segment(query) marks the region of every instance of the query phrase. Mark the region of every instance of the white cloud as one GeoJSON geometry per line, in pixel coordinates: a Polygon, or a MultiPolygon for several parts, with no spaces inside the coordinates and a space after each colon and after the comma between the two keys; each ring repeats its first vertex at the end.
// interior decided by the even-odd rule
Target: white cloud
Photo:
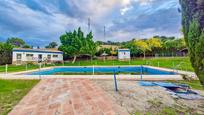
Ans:
{"type": "Polygon", "coordinates": [[[86,0],[70,0],[74,3],[73,4],[77,6],[78,10],[79,10],[84,13],[89,17],[91,17],[95,19],[103,17],[111,11],[117,3],[117,0],[88,0],[90,1],[86,0]]]}
{"type": "MultiPolygon", "coordinates": [[[[46,39],[47,40],[51,40],[55,41],[63,33],[66,31],[73,30],[71,29],[76,28],[80,26],[85,27],[86,25],[82,22],[77,19],[69,17],[65,15],[58,13],[53,13],[52,11],[52,15],[49,15],[45,13],[43,13],[39,11],[33,10],[29,8],[25,5],[21,4],[18,3],[13,1],[10,1],[5,4],[8,4],[8,7],[4,9],[0,9],[0,11],[3,11],[9,14],[8,15],[6,18],[7,18],[12,22],[10,26],[14,26],[14,30],[10,30],[8,29],[3,31],[8,34],[10,34],[7,36],[22,36],[22,34],[25,38],[29,39],[37,39],[43,41],[46,39]],[[43,36],[44,40],[39,38],[42,38],[43,36]]],[[[4,29],[0,27],[0,31],[4,29]]]]}
{"type": "Polygon", "coordinates": [[[134,7],[131,6],[129,7],[125,7],[121,9],[120,8],[121,15],[123,15],[134,7]]]}
{"type": "MultiPolygon", "coordinates": [[[[132,39],[134,37],[138,37],[140,38],[152,36],[156,34],[161,35],[159,34],[177,35],[174,33],[164,31],[158,31],[155,29],[146,27],[150,22],[145,22],[141,24],[137,24],[142,20],[134,17],[148,16],[151,13],[153,14],[161,9],[166,9],[165,5],[170,5],[168,8],[174,7],[175,2],[165,2],[165,4],[158,4],[158,7],[151,6],[151,3],[161,0],[64,0],[65,3],[61,10],[59,6],[61,0],[55,0],[51,1],[47,0],[34,0],[39,6],[49,13],[44,12],[39,9],[32,8],[25,4],[21,2],[21,0],[14,1],[10,0],[0,1],[1,8],[0,6],[0,29],[3,36],[19,36],[23,38],[29,39],[31,42],[35,40],[44,42],[42,44],[50,41],[54,41],[59,40],[59,36],[66,31],[72,30],[77,28],[77,27],[81,26],[83,30],[87,31],[87,18],[90,17],[91,19],[91,28],[94,33],[96,40],[103,40],[103,26],[106,25],[107,29],[107,36],[106,40],[119,41],[123,41],[132,39]],[[70,6],[74,6],[74,9],[64,9],[66,5],[70,6]],[[71,17],[70,12],[76,15],[71,17]],[[154,11],[155,11],[148,14],[148,11],[154,11]],[[126,16],[120,16],[124,14],[126,16]],[[151,7],[146,6],[150,5],[151,7]]],[[[175,24],[175,28],[178,28],[177,24],[175,24]]],[[[158,25],[162,27],[162,25],[158,25]]]]}
{"type": "Polygon", "coordinates": [[[133,1],[137,2],[142,6],[148,5],[152,3],[152,2],[156,0],[135,0],[133,1]]]}
{"type": "Polygon", "coordinates": [[[131,0],[121,0],[121,5],[123,6],[127,6],[131,4],[131,0]]]}

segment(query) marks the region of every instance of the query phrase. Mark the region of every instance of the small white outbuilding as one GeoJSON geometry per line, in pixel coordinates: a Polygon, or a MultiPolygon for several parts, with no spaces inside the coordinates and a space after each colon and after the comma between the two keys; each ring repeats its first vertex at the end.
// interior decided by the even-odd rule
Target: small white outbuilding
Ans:
{"type": "Polygon", "coordinates": [[[128,49],[118,49],[118,60],[125,61],[126,60],[130,60],[130,50],[128,49]]]}
{"type": "Polygon", "coordinates": [[[63,62],[63,52],[59,51],[55,49],[33,49],[19,48],[15,48],[14,50],[13,48],[12,59],[12,64],[14,64],[19,65],[29,63],[42,63],[40,62],[46,63],[59,62],[63,62]]]}

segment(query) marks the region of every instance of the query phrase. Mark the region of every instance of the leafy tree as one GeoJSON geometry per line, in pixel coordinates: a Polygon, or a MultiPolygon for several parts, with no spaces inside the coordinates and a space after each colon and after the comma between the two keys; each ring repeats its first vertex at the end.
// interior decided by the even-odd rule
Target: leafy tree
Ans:
{"type": "Polygon", "coordinates": [[[143,53],[144,57],[145,60],[146,55],[146,51],[151,51],[151,49],[148,44],[145,40],[135,40],[134,43],[143,53]]]}
{"type": "Polygon", "coordinates": [[[135,45],[134,41],[130,41],[126,43],[120,48],[128,48],[130,50],[131,56],[135,56],[140,55],[142,54],[141,50],[138,48],[139,47],[135,45]]]}
{"type": "Polygon", "coordinates": [[[50,44],[44,48],[55,48],[59,45],[55,42],[50,42],[52,43],[48,43],[50,44]]]}
{"type": "Polygon", "coordinates": [[[175,39],[176,45],[176,49],[179,50],[180,50],[186,47],[185,41],[184,38],[179,38],[181,39],[175,39]]]}
{"type": "Polygon", "coordinates": [[[81,30],[81,28],[78,28],[77,32],[75,29],[73,32],[68,32],[63,35],[60,37],[61,45],[59,48],[62,52],[63,51],[65,56],[67,56],[74,57],[72,63],[74,63],[75,62],[77,57],[81,55],[90,55],[92,60],[93,55],[94,56],[96,52],[96,45],[93,40],[93,37],[92,32],[91,32],[84,37],[84,33],[81,30]]]}
{"type": "Polygon", "coordinates": [[[25,45],[25,44],[24,40],[20,38],[16,38],[12,37],[13,38],[8,38],[6,42],[9,44],[14,45],[12,46],[19,48],[17,47],[21,47],[25,45]]]}
{"type": "Polygon", "coordinates": [[[154,54],[159,51],[161,50],[162,46],[162,44],[161,39],[157,38],[153,37],[155,38],[151,38],[147,40],[147,43],[150,48],[152,50],[152,54],[153,52],[154,54]]]}
{"type": "Polygon", "coordinates": [[[147,40],[147,43],[151,49],[156,48],[161,48],[162,46],[161,40],[158,38],[151,38],[147,40]]]}
{"type": "Polygon", "coordinates": [[[92,32],[90,32],[86,37],[86,46],[85,44],[87,51],[87,52],[91,57],[91,61],[93,59],[93,55],[94,57],[96,53],[97,44],[94,43],[93,38],[92,32]]]}
{"type": "Polygon", "coordinates": [[[32,47],[26,44],[21,47],[23,48],[30,48],[32,47]]]}
{"type": "Polygon", "coordinates": [[[176,51],[176,49],[177,45],[175,40],[168,40],[164,42],[164,47],[168,50],[172,51],[176,51]]]}
{"type": "Polygon", "coordinates": [[[104,52],[108,54],[108,55],[112,55],[111,54],[112,49],[110,48],[101,48],[97,51],[96,55],[99,56],[101,56],[104,52]]]}
{"type": "Polygon", "coordinates": [[[186,44],[189,50],[190,59],[193,67],[202,85],[204,85],[204,12],[203,5],[204,7],[204,1],[202,0],[180,0],[180,2],[182,9],[182,19],[183,31],[186,44]]]}
{"type": "Polygon", "coordinates": [[[12,53],[13,45],[12,45],[8,43],[0,43],[0,57],[1,57],[0,61],[0,65],[5,64],[10,64],[12,60],[12,53]]]}
{"type": "Polygon", "coordinates": [[[111,48],[110,54],[113,56],[116,56],[117,54],[117,49],[115,48],[116,49],[111,48]]]}
{"type": "Polygon", "coordinates": [[[61,36],[60,39],[62,44],[61,45],[59,48],[60,50],[64,52],[64,54],[69,56],[73,56],[74,58],[72,62],[73,63],[75,62],[77,57],[80,53],[81,45],[81,43],[77,35],[77,33],[75,30],[72,34],[72,32],[69,32],[61,36]]]}

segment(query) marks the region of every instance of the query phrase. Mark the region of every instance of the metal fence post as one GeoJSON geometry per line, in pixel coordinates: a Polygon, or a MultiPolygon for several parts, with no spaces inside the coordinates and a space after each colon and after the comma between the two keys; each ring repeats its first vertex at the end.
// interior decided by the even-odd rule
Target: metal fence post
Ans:
{"type": "Polygon", "coordinates": [[[28,70],[27,63],[26,64],[26,72],[28,70]]]}
{"type": "Polygon", "coordinates": [[[141,64],[140,69],[140,80],[142,80],[142,79],[143,75],[142,77],[143,68],[141,64]]]}
{"type": "Polygon", "coordinates": [[[95,72],[94,69],[94,65],[92,66],[93,70],[93,76],[95,72]]]}
{"type": "Polygon", "coordinates": [[[115,91],[117,92],[118,91],[117,82],[116,75],[116,71],[114,69],[114,79],[115,91]]]}
{"type": "Polygon", "coordinates": [[[5,73],[7,76],[8,70],[8,64],[6,64],[5,69],[5,73]]]}
{"type": "Polygon", "coordinates": [[[39,73],[39,79],[41,79],[41,72],[40,74],[41,70],[41,63],[39,63],[39,71],[40,75],[39,73]]]}
{"type": "Polygon", "coordinates": [[[175,66],[174,62],[172,62],[173,66],[174,71],[175,70],[175,66]]]}

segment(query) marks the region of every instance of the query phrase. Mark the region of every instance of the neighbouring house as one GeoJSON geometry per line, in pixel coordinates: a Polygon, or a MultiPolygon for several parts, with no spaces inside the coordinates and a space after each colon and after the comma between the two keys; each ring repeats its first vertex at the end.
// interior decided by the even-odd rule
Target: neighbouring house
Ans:
{"type": "Polygon", "coordinates": [[[124,61],[129,60],[130,60],[130,50],[128,49],[118,49],[118,60],[124,61]]]}
{"type": "Polygon", "coordinates": [[[14,50],[13,48],[12,63],[13,64],[20,65],[22,64],[31,63],[35,64],[40,63],[48,63],[59,62],[63,62],[63,52],[61,51],[59,51],[55,49],[33,49],[19,48],[15,48],[14,50]]]}
{"type": "Polygon", "coordinates": [[[115,50],[119,49],[119,46],[117,45],[101,45],[96,49],[98,50],[103,48],[107,48],[110,49],[115,50]]]}
{"type": "Polygon", "coordinates": [[[180,52],[180,56],[187,56],[188,54],[188,48],[185,48],[179,51],[180,52]]]}

